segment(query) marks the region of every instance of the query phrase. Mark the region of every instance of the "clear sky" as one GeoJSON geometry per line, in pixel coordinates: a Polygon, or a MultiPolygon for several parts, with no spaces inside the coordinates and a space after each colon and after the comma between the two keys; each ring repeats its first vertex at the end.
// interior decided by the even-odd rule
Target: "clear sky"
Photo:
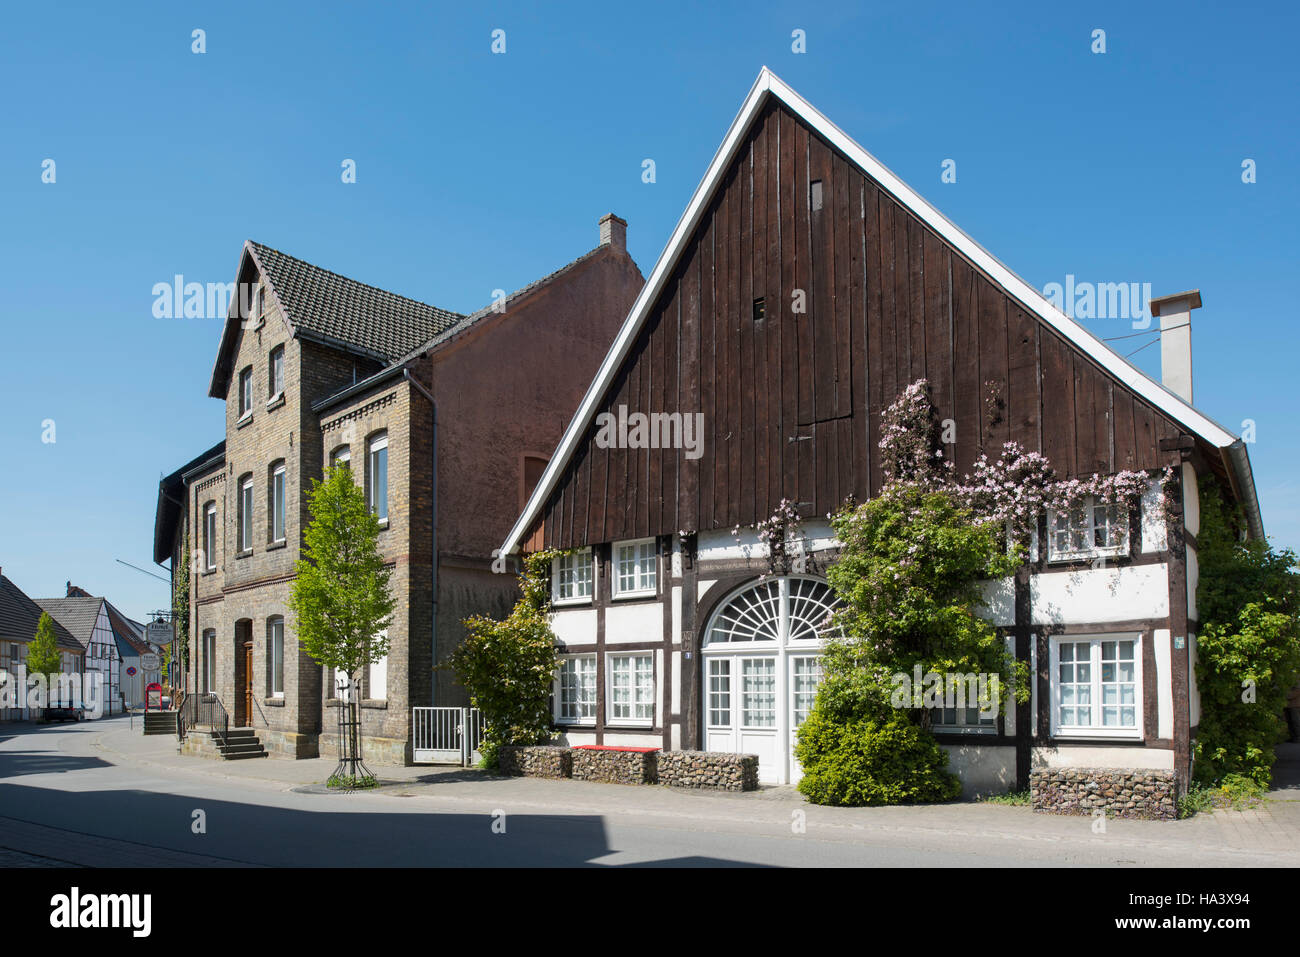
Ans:
{"type": "MultiPolygon", "coordinates": [[[[1052,282],[1149,282],[1154,296],[1200,287],[1205,307],[1193,315],[1196,404],[1235,432],[1254,419],[1257,440],[1250,448],[1266,525],[1277,544],[1300,547],[1296,305],[1298,134],[1295,5],[1109,4],[613,4],[49,3],[10,4],[0,40],[0,279],[3,283],[0,395],[0,567],[33,597],[62,595],[66,579],[108,597],[135,618],[167,603],[167,585],[116,563],[118,558],[153,570],[151,546],[158,479],[222,438],[223,404],[205,395],[221,329],[220,319],[155,319],[153,285],[168,281],[231,282],[243,239],[252,238],[332,270],[451,310],[468,311],[565,263],[597,244],[597,218],[611,210],[629,220],[629,249],[647,274],[761,66],[768,66],[995,255],[1040,289],[1052,282]],[[491,52],[493,30],[505,30],[505,53],[491,52]],[[643,159],[655,160],[656,182],[642,182],[643,159]],[[356,183],[342,183],[342,163],[356,162],[356,183]],[[206,53],[192,53],[194,29],[204,30],[206,53]],[[940,181],[947,159],[956,162],[956,183],[940,181]],[[1254,160],[1256,183],[1241,181],[1245,159],[1254,160]],[[792,31],[804,30],[806,52],[794,53],[792,31]],[[44,160],[54,159],[54,183],[42,182],[44,160]],[[1094,53],[1096,29],[1105,30],[1105,53],[1094,53]]],[[[1128,318],[1088,321],[1104,337],[1133,332],[1128,318]]],[[[1133,359],[1158,377],[1158,346],[1133,359]]]]}

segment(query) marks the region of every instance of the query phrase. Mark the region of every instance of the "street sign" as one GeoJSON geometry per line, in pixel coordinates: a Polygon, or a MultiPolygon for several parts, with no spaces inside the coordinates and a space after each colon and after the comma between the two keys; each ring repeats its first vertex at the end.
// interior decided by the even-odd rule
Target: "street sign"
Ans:
{"type": "Polygon", "coordinates": [[[152,621],[145,627],[145,640],[151,644],[164,645],[170,644],[173,637],[172,625],[168,622],[162,621],[152,621]]]}
{"type": "Polygon", "coordinates": [[[130,677],[134,677],[137,673],[137,669],[133,666],[126,668],[126,674],[130,677]]]}
{"type": "Polygon", "coordinates": [[[159,669],[161,664],[161,659],[159,655],[148,653],[141,656],[141,667],[146,671],[155,671],[159,669]]]}

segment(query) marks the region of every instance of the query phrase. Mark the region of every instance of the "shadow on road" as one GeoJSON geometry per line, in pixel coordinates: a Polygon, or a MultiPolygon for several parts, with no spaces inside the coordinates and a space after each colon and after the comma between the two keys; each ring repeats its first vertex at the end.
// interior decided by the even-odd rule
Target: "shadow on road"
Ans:
{"type": "MultiPolygon", "coordinates": [[[[74,793],[0,782],[0,815],[85,834],[68,833],[69,848],[56,856],[74,862],[77,841],[93,842],[96,836],[241,863],[280,866],[498,867],[507,866],[569,867],[586,866],[619,850],[610,846],[603,819],[590,815],[511,814],[508,799],[490,814],[386,812],[360,808],[348,811],[293,809],[139,790],[99,790],[74,793]],[[199,819],[206,833],[193,833],[199,819]]],[[[736,863],[696,855],[641,863],[635,866],[718,867],[736,863]]],[[[323,798],[331,804],[352,800],[344,795],[323,798]]]]}
{"type": "Polygon", "coordinates": [[[47,751],[4,751],[0,779],[28,775],[66,772],[114,767],[110,763],[96,757],[70,755],[47,751]]]}

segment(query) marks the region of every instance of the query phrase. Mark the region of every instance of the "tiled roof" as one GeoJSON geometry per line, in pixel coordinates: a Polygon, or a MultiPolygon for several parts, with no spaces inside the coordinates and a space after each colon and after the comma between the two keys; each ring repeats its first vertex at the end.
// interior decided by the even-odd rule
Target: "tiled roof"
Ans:
{"type": "MultiPolygon", "coordinates": [[[[41,606],[25,594],[7,577],[0,575],[0,640],[9,641],[30,642],[34,637],[42,610],[41,606]]],[[[58,646],[63,650],[80,651],[84,648],[59,621],[55,618],[55,631],[58,646]]]]}
{"type": "Polygon", "coordinates": [[[68,598],[38,599],[35,601],[84,646],[89,643],[104,599],[95,597],[88,598],[68,598]]]}
{"type": "Polygon", "coordinates": [[[464,317],[459,314],[422,303],[337,274],[259,243],[248,241],[255,259],[287,314],[288,323],[296,331],[304,331],[353,346],[389,361],[399,358],[447,329],[464,317]]]}
{"type": "Polygon", "coordinates": [[[143,636],[143,629],[139,628],[109,602],[105,602],[110,626],[117,638],[137,654],[143,654],[150,650],[148,645],[143,636]]]}

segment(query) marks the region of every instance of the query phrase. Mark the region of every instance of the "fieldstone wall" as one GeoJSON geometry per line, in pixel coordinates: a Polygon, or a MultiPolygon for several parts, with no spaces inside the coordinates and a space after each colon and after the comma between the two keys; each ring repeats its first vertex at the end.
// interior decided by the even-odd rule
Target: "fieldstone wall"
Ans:
{"type": "Polygon", "coordinates": [[[572,765],[571,748],[556,746],[516,746],[506,745],[499,750],[498,766],[501,773],[513,776],[529,776],[549,778],[566,778],[571,776],[572,765]]]}
{"type": "Polygon", "coordinates": [[[657,751],[625,751],[584,748],[571,748],[572,762],[571,775],[574,779],[619,784],[654,784],[657,779],[657,751]]]}
{"type": "Polygon", "coordinates": [[[692,751],[668,751],[659,753],[657,762],[658,782],[663,785],[675,787],[717,789],[733,791],[750,791],[758,788],[758,757],[754,755],[692,751]]]}
{"type": "Polygon", "coordinates": [[[1085,768],[1053,768],[1031,770],[1030,777],[1031,800],[1034,810],[1052,813],[1090,815],[1099,809],[1111,817],[1174,820],[1177,815],[1178,779],[1174,771],[1141,769],[1085,768]]]}

